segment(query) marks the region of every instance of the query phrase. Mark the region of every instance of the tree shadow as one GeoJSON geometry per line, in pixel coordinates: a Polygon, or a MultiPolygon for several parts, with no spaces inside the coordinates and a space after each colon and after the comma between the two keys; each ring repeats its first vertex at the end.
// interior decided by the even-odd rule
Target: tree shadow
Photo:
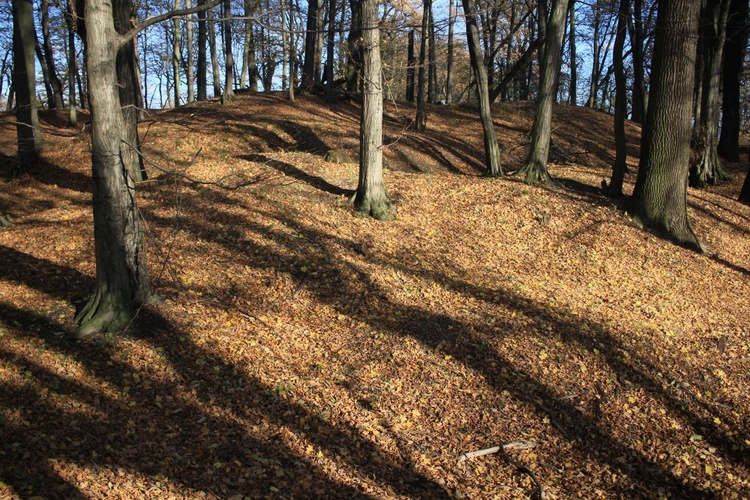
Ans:
{"type": "Polygon", "coordinates": [[[332,194],[336,196],[352,196],[355,190],[345,189],[335,185],[318,176],[311,175],[291,164],[272,159],[260,154],[250,154],[237,157],[244,160],[266,165],[290,177],[301,181],[318,190],[332,194]]]}
{"type": "MultiPolygon", "coordinates": [[[[294,398],[265,381],[250,361],[243,366],[227,361],[213,343],[199,345],[191,340],[190,329],[198,317],[187,312],[184,323],[176,324],[166,320],[157,309],[143,308],[128,334],[118,339],[96,338],[75,342],[54,335],[67,327],[39,314],[0,301],[0,324],[20,342],[38,346],[62,361],[55,373],[40,361],[0,346],[0,357],[7,372],[16,375],[0,384],[0,400],[5,411],[0,421],[0,480],[19,496],[50,495],[72,498],[83,496],[56,464],[87,475],[105,497],[116,476],[130,476],[138,488],[148,489],[153,495],[185,494],[185,490],[223,496],[239,494],[254,496],[368,498],[367,492],[332,478],[313,454],[302,452],[305,446],[352,468],[398,495],[448,497],[442,487],[415,471],[411,464],[372,444],[350,422],[294,398]],[[138,349],[138,356],[122,350],[138,349]]],[[[70,282],[79,279],[77,272],[34,257],[24,263],[23,253],[16,252],[14,259],[26,268],[38,265],[70,282]]],[[[33,280],[28,285],[51,291],[55,288],[33,280]]],[[[259,355],[269,348],[258,345],[256,350],[259,355]]]]}
{"type": "MultiPolygon", "coordinates": [[[[553,419],[565,438],[581,447],[584,453],[631,479],[642,495],[662,488],[686,498],[706,494],[655,462],[641,451],[612,434],[595,416],[585,412],[569,401],[561,400],[553,389],[493,350],[491,339],[481,333],[482,325],[469,323],[411,306],[396,303],[372,279],[367,271],[351,263],[330,262],[323,266],[326,284],[317,284],[303,273],[292,274],[292,278],[322,302],[341,314],[370,327],[413,338],[432,350],[443,351],[469,368],[483,375],[498,392],[508,391],[518,400],[530,405],[553,419]],[[334,290],[338,283],[345,283],[354,298],[344,305],[334,290]],[[376,307],[380,313],[375,321],[363,306],[363,297],[367,297],[368,308],[376,307]]],[[[475,300],[500,305],[532,319],[536,332],[552,332],[565,345],[577,346],[591,353],[599,353],[613,372],[637,385],[703,435],[725,460],[737,464],[747,464],[748,448],[735,437],[730,437],[707,417],[686,410],[688,400],[710,413],[691,393],[670,393],[655,378],[657,369],[651,361],[636,353],[623,357],[622,352],[631,352],[604,326],[591,321],[585,329],[581,327],[581,319],[565,311],[532,301],[503,287],[488,290],[428,269],[407,266],[402,263],[412,261],[405,255],[394,255],[386,260],[368,252],[366,245],[310,228],[291,216],[281,216],[271,213],[261,214],[277,221],[289,231],[280,231],[243,222],[242,218],[213,210],[214,216],[233,226],[240,225],[274,240],[274,247],[259,247],[248,240],[237,241],[230,245],[216,238],[210,219],[204,224],[193,219],[187,229],[201,238],[224,245],[230,251],[240,248],[252,248],[252,254],[266,264],[260,266],[282,272],[299,266],[297,255],[326,255],[332,247],[347,248],[366,256],[368,262],[427,280],[432,280],[475,300]],[[292,253],[276,250],[279,245],[292,253]],[[303,240],[307,249],[299,248],[303,240]]],[[[505,331],[515,327],[502,316],[491,318],[505,331]]],[[[237,294],[236,289],[219,292],[225,299],[237,294]]],[[[247,265],[257,267],[258,263],[245,257],[247,265]]],[[[621,494],[631,493],[624,484],[621,494]]]]}

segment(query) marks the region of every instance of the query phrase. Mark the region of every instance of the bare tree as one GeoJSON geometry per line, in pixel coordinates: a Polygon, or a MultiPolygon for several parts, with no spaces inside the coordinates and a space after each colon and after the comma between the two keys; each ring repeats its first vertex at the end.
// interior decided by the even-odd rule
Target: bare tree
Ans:
{"type": "Polygon", "coordinates": [[[38,120],[37,102],[35,94],[36,82],[34,55],[35,51],[35,37],[32,0],[13,0],[12,4],[13,14],[13,84],[16,96],[17,133],[18,157],[19,162],[16,174],[26,171],[37,159],[42,147],[42,140],[38,120]]]}

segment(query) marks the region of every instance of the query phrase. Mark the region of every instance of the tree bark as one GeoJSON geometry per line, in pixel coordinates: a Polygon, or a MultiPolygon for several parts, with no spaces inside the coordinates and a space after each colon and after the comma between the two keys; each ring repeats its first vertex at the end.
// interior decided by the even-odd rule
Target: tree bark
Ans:
{"type": "Polygon", "coordinates": [[[308,0],[308,12],[306,26],[304,59],[302,75],[301,79],[300,92],[308,92],[316,85],[315,70],[317,62],[319,59],[317,42],[318,38],[317,30],[318,24],[318,17],[320,16],[322,8],[322,0],[308,0]]]}
{"type": "Polygon", "coordinates": [[[721,133],[717,152],[727,160],[734,162],[739,161],[740,111],[740,95],[742,71],[750,28],[748,21],[748,0],[731,0],[724,51],[722,113],[721,133]]]}
{"type": "Polygon", "coordinates": [[[428,13],[428,5],[431,0],[423,0],[423,13],[420,38],[420,45],[419,64],[417,74],[417,105],[415,121],[415,129],[418,131],[425,131],[427,122],[426,105],[425,84],[426,73],[425,69],[426,55],[426,44],[429,18],[428,13]]]}
{"type": "Polygon", "coordinates": [[[221,99],[223,103],[236,100],[236,96],[233,89],[234,85],[234,63],[232,45],[231,12],[231,0],[224,0],[223,4],[224,28],[225,65],[225,82],[224,91],[221,99]]]}
{"type": "MultiPolygon", "coordinates": [[[[197,13],[198,19],[198,46],[197,69],[197,100],[202,101],[207,99],[207,53],[206,49],[208,40],[207,12],[202,10],[197,13]]],[[[197,5],[201,6],[206,4],[206,0],[197,0],[197,5]]]]}
{"type": "MultiPolygon", "coordinates": [[[[195,75],[194,40],[193,19],[191,14],[186,21],[186,39],[187,62],[185,66],[187,91],[187,102],[191,103],[195,101],[195,75]]],[[[188,8],[192,7],[192,0],[185,0],[185,7],[188,8]]]]}
{"type": "Polygon", "coordinates": [[[427,99],[430,104],[437,104],[438,85],[437,84],[437,65],[436,42],[433,10],[434,10],[432,0],[429,0],[429,8],[426,9],[429,15],[428,28],[428,41],[429,45],[428,52],[428,82],[427,99]]]}
{"type": "Polygon", "coordinates": [[[628,210],[637,224],[667,238],[680,245],[703,252],[702,246],[691,227],[687,212],[687,188],[690,146],[690,131],[696,50],[696,40],[700,3],[693,0],[659,0],[651,80],[651,89],[647,117],[642,136],[639,170],[633,195],[628,205],[628,210]]]}
{"type": "MultiPolygon", "coordinates": [[[[140,150],[140,141],[138,131],[138,124],[140,111],[144,106],[140,83],[137,72],[136,53],[136,39],[134,38],[121,46],[117,53],[116,66],[119,100],[125,125],[123,132],[123,140],[126,146],[122,151],[122,160],[133,180],[137,182],[145,180],[147,176],[140,150]]],[[[125,34],[133,27],[132,22],[134,16],[132,0],[113,0],[112,5],[115,29],[118,34],[125,34]]]]}
{"type": "Polygon", "coordinates": [[[703,53],[702,58],[703,62],[701,111],[698,123],[698,145],[701,151],[700,161],[691,169],[690,182],[691,186],[699,187],[730,179],[729,174],[721,163],[717,151],[718,144],[719,108],[719,97],[721,70],[723,51],[730,0],[707,0],[701,19],[702,26],[701,45],[703,53]]]}
{"type": "Polygon", "coordinates": [[[410,29],[408,36],[407,61],[406,84],[406,102],[414,102],[415,98],[415,67],[417,63],[415,53],[415,29],[410,29]]]}
{"type": "Polygon", "coordinates": [[[379,0],[360,0],[362,26],[361,49],[363,57],[363,101],[360,126],[359,178],[357,191],[354,196],[354,205],[361,216],[371,216],[379,220],[392,220],[391,205],[383,183],[382,139],[383,94],[378,10],[379,0]]]}
{"type": "Polygon", "coordinates": [[[614,125],[615,133],[616,156],[611,179],[609,185],[602,183],[606,196],[619,197],[623,196],[623,184],[625,175],[627,171],[627,147],[625,125],[627,114],[627,84],[623,60],[624,45],[626,37],[627,19],[630,15],[630,0],[620,0],[617,28],[614,47],[613,60],[616,90],[615,105],[615,121],[614,125]]]}
{"type": "Polygon", "coordinates": [[[487,70],[482,53],[479,37],[479,32],[473,0],[463,0],[468,46],[470,54],[471,65],[474,72],[476,84],[478,88],[481,120],[483,126],[486,169],[486,176],[501,176],[503,173],[500,162],[500,153],[496,133],[492,119],[487,70]]]}
{"type": "Polygon", "coordinates": [[[570,64],[570,76],[569,99],[569,104],[573,105],[577,105],[578,96],[577,87],[577,56],[576,33],[576,23],[575,0],[570,0],[569,13],[570,20],[569,25],[570,64]]]}
{"type": "Polygon", "coordinates": [[[68,96],[69,112],[68,123],[70,127],[77,127],[77,110],[75,86],[76,71],[77,61],[75,43],[75,12],[73,6],[73,0],[68,0],[66,8],[66,20],[68,24],[68,52],[67,56],[68,68],[68,96]]]}
{"type": "Polygon", "coordinates": [[[336,2],[336,0],[328,0],[328,25],[326,45],[326,63],[325,68],[326,90],[327,100],[333,103],[336,99],[335,93],[334,74],[333,68],[334,60],[335,36],[336,2]]]}
{"type": "Polygon", "coordinates": [[[42,0],[41,7],[42,39],[42,44],[44,59],[47,69],[47,76],[52,92],[53,99],[49,106],[58,109],[64,109],[62,84],[57,74],[56,66],[53,54],[53,50],[50,37],[49,18],[49,0],[42,0]]]}
{"type": "Polygon", "coordinates": [[[214,20],[214,14],[212,9],[207,10],[208,35],[212,69],[212,75],[214,98],[222,95],[220,80],[218,54],[218,50],[217,46],[214,20]]]}
{"type": "Polygon", "coordinates": [[[448,25],[447,56],[446,97],[445,101],[446,105],[451,105],[453,101],[452,95],[453,87],[453,77],[452,77],[454,61],[454,28],[456,16],[455,0],[449,0],[449,16],[448,25]]]}
{"type": "Polygon", "coordinates": [[[112,332],[122,330],[131,322],[136,309],[153,293],[145,258],[142,229],[137,207],[133,181],[122,161],[124,124],[117,89],[118,80],[115,63],[118,46],[111,3],[103,0],[85,0],[87,66],[90,85],[90,100],[92,123],[92,151],[93,199],[96,269],[96,284],[94,294],[76,317],[79,326],[73,334],[76,339],[104,331],[112,332]]]}
{"type": "Polygon", "coordinates": [[[16,175],[27,171],[33,163],[37,160],[42,148],[42,140],[39,127],[38,116],[38,106],[35,94],[36,83],[35,76],[35,37],[32,0],[13,0],[12,4],[13,14],[13,46],[14,50],[13,85],[16,97],[17,133],[18,156],[19,162],[16,175]]]}
{"type": "Polygon", "coordinates": [[[350,0],[351,19],[350,30],[347,39],[347,60],[345,74],[347,85],[347,91],[355,93],[360,90],[360,78],[362,70],[363,61],[362,59],[360,39],[362,35],[361,0],[350,0]]]}
{"type": "MultiPolygon", "coordinates": [[[[172,66],[174,86],[173,85],[174,105],[175,107],[179,107],[181,102],[181,91],[180,68],[180,63],[182,58],[181,51],[181,36],[180,19],[176,17],[172,18],[173,28],[172,66]]],[[[174,0],[174,10],[178,10],[181,5],[181,0],[174,0]]]]}
{"type": "Polygon", "coordinates": [[[647,93],[645,80],[644,57],[644,33],[642,15],[643,17],[643,0],[634,0],[633,15],[633,28],[630,35],[633,66],[633,87],[632,122],[641,123],[645,122],[647,102],[647,93]]]}
{"type": "Polygon", "coordinates": [[[558,62],[561,50],[567,7],[567,2],[563,0],[554,0],[549,20],[546,24],[543,47],[541,48],[539,88],[537,96],[535,116],[531,134],[531,143],[528,157],[523,167],[517,173],[525,177],[525,182],[531,184],[541,183],[548,184],[553,182],[548,172],[547,165],[551,136],[552,108],[555,97],[555,84],[559,67],[558,62]]]}

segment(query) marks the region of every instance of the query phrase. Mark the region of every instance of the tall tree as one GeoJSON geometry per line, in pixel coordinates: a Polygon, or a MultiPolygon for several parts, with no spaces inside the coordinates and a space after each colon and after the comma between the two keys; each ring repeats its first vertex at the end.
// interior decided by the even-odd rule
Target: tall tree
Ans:
{"type": "Polygon", "coordinates": [[[308,0],[308,10],[306,23],[304,59],[301,79],[300,92],[309,92],[317,83],[315,76],[316,63],[319,59],[318,32],[317,34],[318,20],[322,13],[322,0],[308,0]]]}
{"type": "Polygon", "coordinates": [[[347,90],[350,92],[358,92],[360,88],[360,80],[363,62],[362,59],[360,39],[362,35],[361,0],[349,0],[351,17],[349,34],[347,38],[347,54],[345,75],[347,84],[347,90]]]}
{"type": "MultiPolygon", "coordinates": [[[[194,36],[192,16],[189,16],[186,21],[186,44],[187,58],[186,71],[187,93],[187,102],[190,103],[194,102],[195,98],[195,72],[194,49],[194,36]]],[[[192,8],[192,0],[185,0],[185,8],[192,8]]]]}
{"type": "Polygon", "coordinates": [[[233,89],[234,85],[234,63],[232,45],[231,12],[231,0],[223,0],[224,32],[225,64],[225,82],[224,91],[222,95],[222,102],[226,102],[235,100],[236,96],[233,89]]]}
{"type": "Polygon", "coordinates": [[[251,92],[258,92],[258,79],[259,75],[256,58],[255,49],[255,40],[253,30],[253,26],[254,22],[252,18],[259,4],[259,0],[244,0],[245,25],[245,42],[243,50],[243,66],[241,82],[248,81],[248,87],[251,92]]]}
{"type": "Polygon", "coordinates": [[[746,52],[750,25],[748,18],[748,0],[731,0],[724,51],[722,106],[722,113],[721,133],[717,152],[727,160],[732,162],[739,161],[740,109],[740,94],[742,70],[746,52]]]}
{"type": "Polygon", "coordinates": [[[69,113],[68,124],[73,127],[77,127],[77,110],[75,86],[75,80],[77,71],[76,67],[77,63],[75,39],[76,25],[76,19],[74,5],[74,0],[68,0],[66,7],[66,22],[68,26],[68,36],[67,40],[68,48],[67,58],[68,68],[68,95],[69,113]]]}
{"type": "Polygon", "coordinates": [[[214,97],[217,97],[222,95],[220,80],[220,75],[217,43],[216,38],[216,31],[214,19],[214,13],[212,9],[208,9],[207,14],[208,34],[212,71],[212,77],[214,97]]]}
{"type": "Polygon", "coordinates": [[[633,74],[632,121],[636,123],[644,123],[646,114],[647,100],[646,82],[644,63],[644,45],[643,0],[634,0],[633,7],[633,17],[632,27],[630,30],[630,41],[633,65],[633,74]]]}
{"type": "Polygon", "coordinates": [[[570,63],[570,75],[569,98],[569,104],[573,105],[577,105],[577,79],[577,56],[576,33],[576,21],[575,0],[570,0],[569,5],[569,29],[570,63]]]}
{"type": "Polygon", "coordinates": [[[64,107],[63,98],[63,91],[62,84],[58,76],[55,62],[50,33],[49,4],[49,0],[43,0],[40,6],[41,14],[42,40],[42,51],[46,68],[47,68],[46,75],[47,82],[52,92],[53,99],[49,106],[60,110],[64,107]]]}
{"type": "Polygon", "coordinates": [[[13,81],[16,97],[18,155],[19,165],[16,173],[26,172],[32,163],[36,161],[42,148],[42,140],[39,127],[37,105],[35,93],[36,86],[34,57],[35,51],[35,35],[32,0],[13,0],[12,4],[13,14],[13,81]]]}
{"type": "Polygon", "coordinates": [[[452,95],[453,79],[452,75],[453,71],[454,55],[454,28],[456,16],[456,11],[455,0],[449,0],[448,38],[447,43],[448,54],[447,52],[446,85],[446,97],[445,102],[448,106],[452,104],[452,95]]]}
{"type": "MultiPolygon", "coordinates": [[[[180,64],[182,59],[181,48],[181,32],[180,19],[175,16],[172,20],[173,26],[172,43],[172,62],[173,80],[174,106],[179,108],[181,101],[181,89],[180,64]]],[[[174,0],[174,11],[180,8],[182,0],[174,0]]]]}
{"type": "Polygon", "coordinates": [[[406,82],[406,102],[414,102],[415,98],[415,67],[417,63],[415,53],[415,29],[410,29],[408,36],[407,59],[406,82]]]}
{"type": "Polygon", "coordinates": [[[326,42],[326,60],[325,67],[326,93],[328,101],[331,102],[335,101],[334,64],[335,35],[336,33],[335,25],[336,13],[336,0],[328,0],[328,11],[327,20],[328,26],[326,42]]]}
{"type": "Polygon", "coordinates": [[[646,121],[642,135],[639,170],[633,195],[627,207],[636,223],[688,248],[703,251],[703,247],[691,227],[687,212],[687,188],[690,146],[690,131],[698,20],[701,3],[694,0],[659,0],[649,102],[646,121]]]}
{"type": "Polygon", "coordinates": [[[627,168],[627,147],[625,125],[627,114],[627,86],[624,64],[624,49],[627,21],[630,15],[630,0],[620,0],[618,16],[617,29],[614,46],[613,61],[615,77],[616,92],[615,103],[615,121],[614,125],[615,133],[616,156],[611,179],[608,186],[605,181],[602,186],[607,196],[619,197],[623,195],[623,183],[627,168]]]}
{"type": "Polygon", "coordinates": [[[423,0],[423,14],[421,26],[420,41],[420,48],[419,63],[417,73],[417,101],[415,123],[415,129],[418,131],[425,131],[427,122],[425,84],[426,48],[429,18],[428,13],[428,6],[431,5],[431,0],[423,0]]]}
{"type": "Polygon", "coordinates": [[[518,171],[518,175],[523,175],[528,184],[543,183],[547,184],[552,181],[547,169],[547,165],[551,136],[552,111],[556,93],[555,86],[559,69],[558,61],[560,56],[567,10],[567,1],[561,0],[553,0],[552,9],[547,22],[543,24],[546,14],[545,9],[541,8],[538,16],[540,20],[540,38],[543,38],[543,44],[540,48],[540,68],[539,87],[536,102],[535,118],[532,126],[530,151],[524,166],[518,171]]]}
{"type": "Polygon", "coordinates": [[[113,20],[112,3],[106,0],[85,0],[86,44],[86,63],[88,68],[90,101],[92,116],[92,153],[94,228],[97,277],[94,294],[76,317],[79,326],[73,335],[76,339],[102,331],[117,331],[128,325],[136,308],[151,295],[152,289],[145,258],[141,222],[138,213],[133,180],[122,160],[123,142],[125,125],[121,111],[117,87],[118,80],[115,61],[120,44],[113,20]]]}
{"type": "Polygon", "coordinates": [[[467,39],[469,48],[471,64],[474,73],[479,95],[480,115],[483,128],[486,166],[486,176],[499,176],[503,174],[500,162],[500,153],[496,133],[492,119],[488,77],[480,42],[480,36],[477,21],[476,10],[472,0],[462,0],[465,15],[467,39]]]}
{"type": "Polygon", "coordinates": [[[379,220],[392,220],[391,207],[383,182],[382,139],[383,96],[380,45],[380,33],[378,12],[379,0],[360,0],[360,8],[362,23],[361,49],[363,58],[363,102],[361,114],[360,129],[359,179],[357,190],[354,196],[354,205],[362,216],[371,216],[379,220]]]}
{"type": "MultiPolygon", "coordinates": [[[[118,80],[118,95],[125,125],[123,131],[123,140],[127,147],[123,148],[121,152],[123,161],[133,180],[140,181],[146,179],[146,172],[140,152],[140,141],[138,133],[138,124],[141,110],[144,106],[140,80],[137,70],[137,47],[135,37],[128,42],[122,44],[117,52],[116,69],[118,80]]],[[[126,34],[132,27],[132,21],[134,14],[132,0],[112,0],[112,5],[115,28],[118,34],[126,34]]]]}
{"type": "MultiPolygon", "coordinates": [[[[197,69],[197,100],[202,101],[207,99],[207,53],[206,49],[208,42],[208,32],[207,13],[204,9],[197,12],[198,20],[198,46],[197,69]]],[[[197,0],[197,5],[201,7],[206,4],[206,0],[197,0]]]]}

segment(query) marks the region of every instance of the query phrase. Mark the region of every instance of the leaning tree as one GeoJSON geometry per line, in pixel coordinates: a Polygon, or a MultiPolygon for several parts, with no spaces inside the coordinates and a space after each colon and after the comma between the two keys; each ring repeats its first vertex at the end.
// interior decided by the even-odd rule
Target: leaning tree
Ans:
{"type": "Polygon", "coordinates": [[[633,195],[629,202],[628,209],[636,224],[651,230],[683,246],[700,251],[704,249],[691,227],[687,212],[687,189],[689,162],[693,91],[696,51],[696,40],[700,2],[693,0],[659,0],[649,102],[646,121],[642,135],[639,169],[633,195]]]}

